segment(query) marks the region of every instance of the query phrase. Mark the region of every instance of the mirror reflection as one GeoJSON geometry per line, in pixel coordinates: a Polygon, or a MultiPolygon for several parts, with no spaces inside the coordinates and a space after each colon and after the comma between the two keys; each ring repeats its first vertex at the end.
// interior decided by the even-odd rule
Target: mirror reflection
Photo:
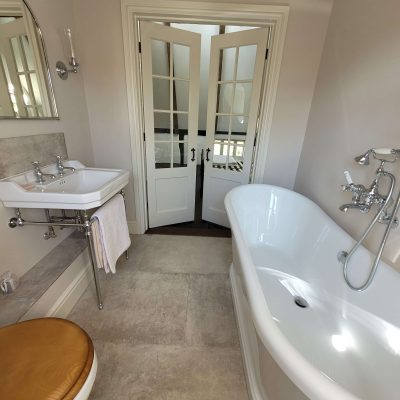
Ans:
{"type": "Polygon", "coordinates": [[[18,119],[25,118],[54,118],[58,117],[43,39],[40,28],[28,5],[20,1],[0,3],[0,118],[18,119]]]}

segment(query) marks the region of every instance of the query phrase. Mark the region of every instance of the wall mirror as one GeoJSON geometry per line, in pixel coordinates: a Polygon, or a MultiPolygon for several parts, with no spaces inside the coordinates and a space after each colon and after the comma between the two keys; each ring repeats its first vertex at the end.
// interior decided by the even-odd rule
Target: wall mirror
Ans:
{"type": "Polygon", "coordinates": [[[0,0],[0,119],[41,119],[58,118],[58,114],[53,89],[42,32],[36,19],[25,0],[14,0],[8,1],[0,0]]]}

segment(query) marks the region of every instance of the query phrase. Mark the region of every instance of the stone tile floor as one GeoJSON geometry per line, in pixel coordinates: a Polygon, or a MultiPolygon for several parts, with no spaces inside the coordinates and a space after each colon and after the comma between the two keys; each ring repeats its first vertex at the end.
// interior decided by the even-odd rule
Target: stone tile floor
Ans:
{"type": "Polygon", "coordinates": [[[149,235],[134,235],[129,260],[120,259],[116,275],[110,276],[100,272],[104,304],[102,312],[97,309],[94,288],[89,287],[68,317],[84,328],[93,339],[99,361],[99,370],[90,400],[244,400],[248,399],[228,276],[228,271],[231,260],[231,239],[220,238],[149,235]]]}

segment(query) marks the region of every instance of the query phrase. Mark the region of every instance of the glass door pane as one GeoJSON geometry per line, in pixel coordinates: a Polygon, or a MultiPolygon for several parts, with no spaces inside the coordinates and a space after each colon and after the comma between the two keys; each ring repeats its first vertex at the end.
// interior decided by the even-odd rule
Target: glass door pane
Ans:
{"type": "Polygon", "coordinates": [[[221,58],[220,63],[221,67],[219,73],[218,79],[216,119],[216,126],[214,138],[213,161],[213,168],[222,169],[239,172],[243,170],[244,149],[246,140],[248,116],[253,87],[254,71],[255,61],[257,50],[257,45],[231,47],[223,49],[219,52],[221,58]]]}
{"type": "Polygon", "coordinates": [[[188,153],[188,129],[189,107],[189,91],[190,85],[189,74],[190,49],[188,46],[157,40],[152,40],[152,63],[153,99],[154,119],[154,139],[155,165],[156,169],[167,168],[176,168],[187,167],[188,153]]]}

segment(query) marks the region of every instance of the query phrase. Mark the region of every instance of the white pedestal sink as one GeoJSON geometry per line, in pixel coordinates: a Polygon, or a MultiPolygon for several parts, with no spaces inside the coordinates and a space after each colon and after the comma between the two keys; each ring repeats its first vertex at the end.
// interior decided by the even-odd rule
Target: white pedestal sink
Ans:
{"type": "Polygon", "coordinates": [[[37,184],[33,171],[26,172],[6,179],[0,180],[0,199],[5,207],[22,208],[63,209],[87,210],[101,206],[103,204],[128,184],[129,178],[129,174],[127,170],[115,169],[88,168],[78,161],[66,161],[63,165],[76,168],[74,172],[68,171],[61,177],[57,176],[57,169],[55,164],[42,168],[42,172],[56,175],[55,179],[48,178],[44,184],[37,184]]]}

